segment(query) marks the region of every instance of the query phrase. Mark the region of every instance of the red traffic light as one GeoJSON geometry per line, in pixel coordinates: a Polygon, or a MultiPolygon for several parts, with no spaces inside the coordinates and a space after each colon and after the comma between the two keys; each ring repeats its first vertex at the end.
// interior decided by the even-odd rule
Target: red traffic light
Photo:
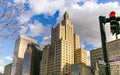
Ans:
{"type": "Polygon", "coordinates": [[[115,11],[113,11],[109,14],[110,18],[115,17],[115,11]]]}

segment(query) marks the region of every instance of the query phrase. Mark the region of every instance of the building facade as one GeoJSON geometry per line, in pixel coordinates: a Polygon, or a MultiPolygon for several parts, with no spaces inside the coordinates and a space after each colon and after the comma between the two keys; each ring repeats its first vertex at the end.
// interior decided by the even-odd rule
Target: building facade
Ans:
{"type": "Polygon", "coordinates": [[[48,59],[47,72],[49,75],[53,75],[54,73],[54,51],[51,45],[49,48],[48,59]]]}
{"type": "Polygon", "coordinates": [[[67,13],[68,12],[65,12],[62,22],[58,24],[55,28],[52,29],[52,33],[51,42],[54,49],[54,75],[71,75],[71,64],[74,64],[74,40],[73,36],[74,38],[73,26],[70,20],[69,21],[69,17],[67,13]]]}
{"type": "Polygon", "coordinates": [[[80,38],[78,34],[74,33],[74,49],[76,50],[80,48],[80,38]]]}
{"type": "Polygon", "coordinates": [[[15,44],[14,54],[13,58],[12,67],[11,75],[22,75],[22,68],[23,62],[24,54],[27,48],[28,43],[37,43],[37,41],[24,35],[22,35],[18,36],[18,37],[15,44]]]}
{"type": "Polygon", "coordinates": [[[86,49],[85,51],[83,48],[78,48],[80,49],[76,49],[75,52],[74,58],[75,62],[74,60],[75,64],[77,63],[80,63],[81,62],[86,64],[87,66],[88,62],[86,49]]]}
{"type": "MultiPolygon", "coordinates": [[[[42,73],[41,71],[42,74],[40,75],[69,75],[73,74],[71,72],[71,65],[74,64],[75,58],[74,59],[75,55],[74,57],[75,50],[79,49],[80,48],[80,44],[79,37],[75,32],[74,34],[74,29],[72,24],[69,18],[69,16],[67,12],[66,11],[63,17],[63,19],[56,27],[52,28],[51,39],[51,45],[44,46],[46,47],[43,49],[42,64],[41,69],[42,73]]],[[[79,53],[83,52],[85,52],[80,49],[82,51],[79,53]]],[[[80,58],[79,60],[81,60],[80,58]]],[[[87,61],[87,58],[86,59],[87,61]]]]}
{"type": "Polygon", "coordinates": [[[43,49],[42,55],[41,68],[41,73],[40,71],[41,74],[39,75],[48,75],[48,66],[47,68],[48,64],[48,59],[50,47],[50,45],[46,45],[43,49]]]}
{"type": "Polygon", "coordinates": [[[80,38],[78,34],[74,33],[74,62],[75,64],[80,63],[85,63],[87,66],[88,63],[87,55],[88,57],[87,52],[85,49],[81,48],[80,47],[80,38]]]}
{"type": "Polygon", "coordinates": [[[6,65],[4,69],[4,75],[11,75],[11,73],[12,63],[7,65],[6,65]]]}
{"type": "MultiPolygon", "coordinates": [[[[115,40],[107,43],[107,49],[110,63],[111,75],[120,75],[120,39],[116,40],[115,40]]],[[[100,64],[99,63],[99,62],[102,58],[103,61],[103,57],[102,48],[98,48],[98,49],[93,50],[90,52],[91,56],[91,65],[93,69],[93,73],[94,71],[95,63],[97,63],[97,61],[99,66],[100,72],[101,73],[103,73],[100,75],[104,75],[104,66],[100,64]]]]}
{"type": "Polygon", "coordinates": [[[33,43],[29,43],[26,51],[25,52],[24,56],[23,63],[22,75],[39,75],[40,73],[40,65],[42,58],[42,50],[39,45],[33,43]]]}
{"type": "Polygon", "coordinates": [[[91,75],[91,70],[90,66],[88,66],[84,63],[80,62],[82,63],[77,63],[72,65],[72,70],[71,68],[72,72],[72,75],[91,75]]]}
{"type": "Polygon", "coordinates": [[[0,72],[0,75],[4,75],[4,74],[0,72]]]}
{"type": "Polygon", "coordinates": [[[105,73],[104,70],[105,72],[104,65],[103,67],[100,63],[99,65],[99,59],[102,59],[103,61],[103,53],[101,48],[97,48],[99,49],[95,49],[91,51],[90,51],[91,65],[93,75],[95,75],[98,71],[98,74],[103,75],[105,75],[105,73]]]}

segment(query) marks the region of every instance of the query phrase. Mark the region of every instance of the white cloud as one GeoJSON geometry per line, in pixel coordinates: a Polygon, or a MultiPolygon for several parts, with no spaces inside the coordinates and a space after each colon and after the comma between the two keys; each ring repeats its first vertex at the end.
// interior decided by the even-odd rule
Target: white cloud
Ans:
{"type": "MultiPolygon", "coordinates": [[[[100,36],[99,21],[98,17],[101,15],[108,17],[109,17],[109,13],[114,10],[118,16],[119,14],[120,16],[119,10],[120,12],[120,4],[119,6],[118,2],[114,2],[102,3],[98,4],[97,1],[98,0],[43,0],[45,1],[37,0],[28,0],[28,2],[30,6],[31,10],[30,11],[30,15],[26,17],[26,21],[30,19],[32,15],[41,14],[50,15],[52,16],[58,9],[60,12],[60,14],[58,18],[58,22],[60,22],[65,11],[67,10],[69,15],[70,15],[70,19],[72,22],[73,23],[75,32],[76,32],[80,35],[81,41],[82,44],[85,41],[89,42],[89,43],[94,45],[96,47],[100,47],[101,45],[100,40],[101,40],[100,36]],[[84,4],[80,5],[78,4],[78,2],[82,2],[84,4]]],[[[42,23],[37,22],[34,24],[32,24],[29,26],[30,30],[29,35],[31,36],[35,36],[42,35],[49,36],[50,34],[49,32],[51,31],[50,28],[43,25],[42,24],[42,23]],[[47,34],[45,33],[49,33],[49,35],[47,34]],[[50,30],[47,30],[48,29],[50,30]]],[[[106,33],[108,41],[113,40],[114,38],[111,34],[109,30],[109,24],[106,24],[106,33]]],[[[24,28],[23,32],[24,32],[28,29],[25,30],[24,28]]],[[[21,21],[24,22],[24,21],[25,20],[21,21]]],[[[22,1],[25,2],[24,0],[22,1]]]]}
{"type": "Polygon", "coordinates": [[[46,36],[44,37],[43,38],[43,39],[41,43],[39,44],[43,46],[44,46],[48,44],[50,44],[51,40],[50,42],[51,38],[51,36],[46,36]]]}
{"type": "Polygon", "coordinates": [[[0,72],[3,73],[4,71],[4,66],[3,66],[5,62],[4,61],[3,59],[0,59],[0,72]]]}
{"type": "Polygon", "coordinates": [[[38,14],[42,14],[42,13],[50,15],[52,15],[56,12],[55,11],[60,9],[60,7],[61,9],[63,5],[64,7],[64,0],[29,0],[30,7],[33,12],[33,13],[38,14]]]}
{"type": "Polygon", "coordinates": [[[85,48],[85,45],[82,43],[80,47],[83,48],[85,48]]]}
{"type": "Polygon", "coordinates": [[[19,2],[25,3],[27,1],[25,0],[14,0],[15,3],[21,3],[19,2]]]}
{"type": "Polygon", "coordinates": [[[30,19],[30,18],[35,14],[31,13],[30,9],[29,11],[24,11],[23,14],[21,14],[18,18],[18,19],[21,25],[22,24],[23,24],[29,21],[30,19]]]}
{"type": "Polygon", "coordinates": [[[22,34],[26,33],[26,32],[28,28],[29,27],[23,26],[21,26],[21,30],[19,32],[22,34]]]}
{"type": "Polygon", "coordinates": [[[50,35],[51,32],[50,31],[51,27],[50,29],[50,26],[46,26],[42,25],[43,24],[37,21],[36,20],[34,24],[30,24],[28,30],[29,28],[29,32],[26,34],[33,37],[38,36],[46,36],[50,35]]]}
{"type": "Polygon", "coordinates": [[[4,57],[4,59],[12,61],[13,57],[11,56],[8,56],[4,57]]]}
{"type": "MultiPolygon", "coordinates": [[[[70,18],[74,26],[75,32],[77,32],[80,36],[82,44],[85,41],[87,41],[92,44],[96,47],[100,47],[101,43],[99,42],[101,42],[100,35],[99,21],[98,17],[101,15],[107,16],[108,18],[110,11],[114,11],[112,10],[116,11],[116,12],[119,16],[120,14],[118,13],[120,9],[119,9],[120,7],[118,3],[116,2],[111,3],[113,2],[111,2],[103,4],[101,3],[102,4],[98,4],[94,2],[89,1],[91,2],[87,2],[85,3],[81,6],[80,6],[77,4],[72,5],[71,9],[70,7],[67,7],[68,12],[70,16],[70,18]]],[[[108,25],[106,28],[107,35],[108,41],[112,40],[113,38],[111,35],[110,31],[109,30],[109,24],[105,24],[108,25]]],[[[62,17],[61,16],[62,16],[64,12],[61,11],[60,15],[59,14],[59,19],[57,20],[61,20],[62,17]]]]}
{"type": "Polygon", "coordinates": [[[0,66],[0,72],[3,73],[4,73],[4,66],[0,66]]]}
{"type": "Polygon", "coordinates": [[[0,65],[3,65],[4,64],[4,60],[2,59],[0,59],[0,65]]]}

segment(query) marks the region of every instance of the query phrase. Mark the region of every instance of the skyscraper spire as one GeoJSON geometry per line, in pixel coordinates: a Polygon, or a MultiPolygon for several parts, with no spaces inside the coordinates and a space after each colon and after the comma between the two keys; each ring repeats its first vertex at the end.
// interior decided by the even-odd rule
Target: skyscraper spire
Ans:
{"type": "Polygon", "coordinates": [[[68,15],[67,11],[65,11],[64,16],[64,20],[69,19],[69,15],[68,15]]]}

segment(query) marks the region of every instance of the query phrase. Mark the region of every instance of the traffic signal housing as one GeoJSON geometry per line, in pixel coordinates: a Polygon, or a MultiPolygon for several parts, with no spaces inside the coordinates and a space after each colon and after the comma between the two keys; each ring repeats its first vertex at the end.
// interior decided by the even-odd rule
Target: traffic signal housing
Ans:
{"type": "Polygon", "coordinates": [[[120,28],[119,23],[116,18],[115,13],[113,10],[109,15],[110,17],[110,28],[112,35],[116,34],[120,34],[120,29],[119,31],[120,28]]]}

